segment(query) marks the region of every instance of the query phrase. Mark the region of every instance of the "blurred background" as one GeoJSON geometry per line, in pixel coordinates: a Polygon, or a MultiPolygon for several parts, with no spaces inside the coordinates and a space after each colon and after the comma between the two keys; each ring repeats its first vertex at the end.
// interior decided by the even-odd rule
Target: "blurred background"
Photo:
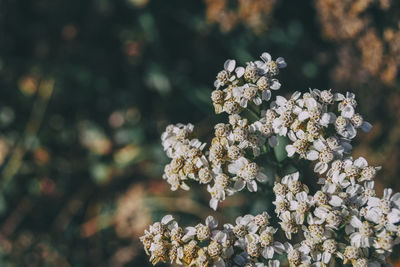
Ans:
{"type": "Polygon", "coordinates": [[[215,77],[227,58],[236,59],[242,64],[257,57],[266,50],[275,58],[282,55],[289,65],[279,76],[283,88],[278,94],[288,95],[295,90],[305,91],[309,88],[332,89],[342,92],[349,90],[356,92],[361,113],[374,127],[369,134],[360,134],[355,143],[354,156],[365,156],[371,164],[384,166],[377,181],[379,191],[388,186],[400,191],[400,95],[399,84],[400,50],[400,2],[387,0],[322,0],[294,2],[287,0],[68,0],[0,0],[0,266],[150,266],[138,238],[148,225],[168,213],[173,213],[185,225],[197,223],[211,213],[226,222],[238,215],[268,208],[271,196],[261,194],[250,204],[245,194],[239,194],[225,202],[217,213],[208,208],[209,197],[204,187],[194,187],[191,191],[170,193],[168,184],[160,178],[167,160],[160,145],[160,136],[167,124],[193,122],[202,140],[210,141],[213,123],[227,119],[222,115],[215,115],[210,98],[215,77]]]}

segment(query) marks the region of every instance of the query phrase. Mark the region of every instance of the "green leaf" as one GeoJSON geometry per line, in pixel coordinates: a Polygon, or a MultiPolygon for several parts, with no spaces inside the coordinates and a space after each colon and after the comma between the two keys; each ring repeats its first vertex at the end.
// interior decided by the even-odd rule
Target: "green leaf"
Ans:
{"type": "Polygon", "coordinates": [[[263,167],[263,173],[267,175],[268,178],[267,183],[268,185],[272,186],[275,180],[275,171],[276,173],[275,167],[269,164],[264,164],[263,167]]]}
{"type": "Polygon", "coordinates": [[[279,136],[278,137],[278,145],[275,147],[274,148],[275,156],[279,163],[280,162],[281,162],[288,157],[285,147],[289,144],[289,141],[287,137],[279,136]]]}

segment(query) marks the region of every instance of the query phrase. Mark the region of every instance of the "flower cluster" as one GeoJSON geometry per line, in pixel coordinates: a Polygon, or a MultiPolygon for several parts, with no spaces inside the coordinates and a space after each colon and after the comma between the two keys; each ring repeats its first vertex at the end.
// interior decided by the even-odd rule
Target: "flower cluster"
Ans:
{"type": "Polygon", "coordinates": [[[218,230],[218,221],[211,216],[207,217],[204,224],[199,224],[194,227],[181,228],[171,215],[164,216],[161,221],[153,224],[145,231],[145,235],[140,238],[147,254],[150,255],[150,261],[154,264],[161,262],[167,262],[190,266],[194,265],[199,267],[216,266],[255,266],[259,267],[264,266],[262,262],[266,261],[268,266],[279,267],[279,261],[273,260],[275,253],[282,254],[285,249],[283,244],[274,240],[274,235],[277,230],[269,225],[269,215],[265,212],[256,216],[248,215],[236,218],[236,225],[226,224],[218,230]]]}
{"type": "Polygon", "coordinates": [[[345,96],[338,93],[332,94],[330,90],[322,90],[315,89],[302,95],[298,92],[294,93],[289,100],[277,95],[276,101],[272,103],[269,112],[276,115],[272,122],[273,129],[276,134],[287,137],[293,142],[286,147],[287,152],[290,157],[296,154],[311,161],[318,160],[313,171],[323,174],[328,168],[328,164],[334,160],[342,158],[344,153],[349,153],[351,150],[350,140],[355,137],[359,128],[366,132],[370,130],[371,126],[368,122],[364,121],[362,116],[355,111],[357,104],[354,94],[348,92],[345,96]]]}
{"type": "Polygon", "coordinates": [[[271,55],[267,53],[263,53],[261,56],[261,61],[248,62],[245,68],[243,67],[236,67],[236,60],[227,60],[224,64],[224,70],[220,71],[217,76],[214,85],[216,89],[211,96],[216,113],[225,112],[229,114],[239,114],[243,108],[246,108],[249,102],[259,106],[263,101],[268,101],[271,97],[271,90],[277,90],[282,86],[275,77],[279,74],[279,69],[286,67],[286,63],[282,57],[278,58],[274,61],[272,60],[271,55]]]}
{"type": "Polygon", "coordinates": [[[400,193],[393,193],[392,189],[385,189],[382,197],[378,197],[374,187],[374,180],[381,167],[371,166],[363,156],[355,159],[351,156],[351,142],[357,134],[358,129],[368,132],[372,126],[356,111],[357,103],[354,94],[348,92],[344,95],[326,90],[311,89],[305,93],[295,92],[288,99],[278,95],[265,111],[255,107],[271,99],[270,89],[278,89],[281,85],[275,78],[280,68],[286,65],[282,57],[273,62],[269,54],[263,53],[261,57],[262,61],[249,62],[245,68],[236,66],[236,62],[232,60],[225,61],[224,70],[218,74],[212,98],[217,113],[224,111],[229,114],[229,122],[215,125],[214,137],[208,150],[203,151],[206,145],[193,137],[193,125],[169,125],[162,136],[162,143],[167,154],[172,160],[165,168],[164,177],[174,190],[180,188],[189,189],[185,182],[188,178],[206,185],[211,195],[210,205],[214,210],[226,197],[244,189],[255,193],[261,185],[275,195],[274,204],[277,224],[270,223],[270,217],[267,212],[254,216],[249,214],[237,218],[234,225],[226,223],[221,230],[217,230],[218,223],[210,215],[205,223],[181,229],[169,214],[160,222],[153,224],[141,239],[152,263],[169,261],[188,266],[279,266],[281,261],[288,262],[290,266],[326,266],[335,262],[357,266],[387,266],[386,258],[391,254],[394,245],[400,243],[400,193]],[[266,160],[274,157],[273,148],[278,145],[278,137],[287,141],[285,148],[288,157],[314,162],[314,171],[319,177],[315,181],[321,188],[311,191],[298,171],[282,176],[268,177],[263,170],[266,160]],[[275,180],[274,186],[269,186],[266,182],[275,180]]]}
{"type": "Polygon", "coordinates": [[[392,194],[392,189],[385,189],[383,198],[377,198],[375,192],[372,179],[376,172],[377,168],[369,166],[363,157],[353,161],[350,157],[340,163],[335,161],[334,167],[328,171],[327,178],[320,178],[322,188],[313,195],[309,194],[308,187],[299,182],[299,172],[283,177],[280,182],[275,183],[273,190],[276,196],[274,203],[276,213],[281,220],[280,225],[289,240],[293,234],[301,234],[305,237],[301,242],[292,246],[298,255],[297,260],[292,261],[288,253],[288,260],[295,266],[311,264],[319,267],[329,263],[333,257],[343,261],[343,264],[350,263],[354,266],[380,266],[386,264],[386,259],[390,254],[394,245],[400,243],[400,193],[392,194]]]}
{"type": "Polygon", "coordinates": [[[264,136],[253,130],[252,126],[248,124],[248,120],[237,114],[229,115],[229,124],[218,123],[215,127],[215,136],[212,141],[209,151],[209,159],[214,173],[213,185],[208,185],[208,190],[211,194],[210,207],[216,209],[219,202],[224,200],[226,194],[231,195],[235,192],[240,191],[246,187],[249,191],[253,192],[257,191],[257,181],[262,183],[267,180],[267,176],[262,172],[262,168],[253,160],[260,155],[261,147],[265,144],[266,140],[264,136]],[[224,168],[229,171],[224,173],[224,168]]]}
{"type": "Polygon", "coordinates": [[[202,151],[206,144],[201,142],[197,139],[191,138],[193,131],[193,125],[191,124],[186,125],[180,124],[175,125],[169,125],[166,130],[162,135],[162,144],[167,155],[172,159],[170,163],[165,166],[163,178],[171,185],[171,190],[176,191],[179,187],[185,190],[189,190],[189,186],[184,182],[189,178],[200,182],[201,183],[208,183],[212,178],[211,170],[209,169],[208,162],[202,151]]]}

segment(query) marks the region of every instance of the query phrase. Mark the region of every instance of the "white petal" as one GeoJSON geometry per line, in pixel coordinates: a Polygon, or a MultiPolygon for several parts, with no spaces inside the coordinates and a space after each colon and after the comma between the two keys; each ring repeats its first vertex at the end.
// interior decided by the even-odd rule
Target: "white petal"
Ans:
{"type": "Polygon", "coordinates": [[[229,164],[228,167],[228,172],[233,174],[237,174],[237,173],[240,169],[241,168],[237,163],[236,161],[235,163],[229,164]]]}
{"type": "Polygon", "coordinates": [[[279,254],[282,254],[285,250],[285,248],[283,244],[277,241],[275,241],[274,244],[275,251],[279,254]]]}
{"type": "Polygon", "coordinates": [[[368,122],[363,122],[362,126],[361,127],[362,131],[367,132],[368,132],[372,129],[372,125],[368,122]]]}
{"type": "Polygon", "coordinates": [[[345,135],[346,138],[352,139],[356,136],[357,132],[355,128],[352,124],[348,124],[346,128],[347,133],[345,135]]]}
{"type": "Polygon", "coordinates": [[[317,160],[319,155],[319,153],[318,152],[314,150],[309,150],[311,151],[307,151],[306,156],[307,159],[313,161],[313,160],[317,160]]]}
{"type": "Polygon", "coordinates": [[[315,99],[311,97],[312,98],[307,98],[305,102],[308,109],[316,108],[317,106],[317,101],[315,99]]]}
{"type": "Polygon", "coordinates": [[[361,228],[362,226],[362,224],[361,220],[356,217],[357,216],[352,216],[351,221],[350,219],[350,223],[353,227],[357,228],[361,228]]]}
{"type": "Polygon", "coordinates": [[[218,200],[214,198],[211,198],[209,202],[209,206],[214,210],[216,210],[218,205],[218,200]]]}
{"type": "Polygon", "coordinates": [[[368,210],[366,215],[365,218],[370,221],[376,223],[380,220],[380,218],[382,215],[379,209],[375,208],[368,210]]]}
{"type": "Polygon", "coordinates": [[[315,148],[319,151],[321,151],[325,149],[326,147],[326,145],[321,141],[323,140],[317,139],[313,144],[315,148]]]}
{"type": "MultiPolygon", "coordinates": [[[[247,229],[249,233],[254,233],[252,234],[256,233],[259,228],[255,223],[251,222],[247,223],[247,229]]],[[[253,220],[254,217],[252,216],[251,215],[250,220],[253,220]]]]}
{"type": "Polygon", "coordinates": [[[239,105],[244,108],[248,108],[247,107],[248,100],[244,98],[240,100],[239,105]]]}
{"type": "Polygon", "coordinates": [[[303,191],[301,192],[300,192],[296,194],[296,198],[299,202],[303,202],[307,201],[307,193],[303,191]]]}
{"type": "Polygon", "coordinates": [[[287,65],[284,59],[285,58],[279,57],[275,60],[277,61],[275,61],[279,68],[285,68],[287,65]]]}
{"type": "Polygon", "coordinates": [[[193,236],[196,235],[197,230],[196,229],[195,227],[186,227],[185,230],[185,235],[189,236],[193,236]]]}
{"type": "Polygon", "coordinates": [[[399,222],[400,220],[400,210],[396,209],[392,209],[392,210],[387,216],[389,223],[395,224],[399,222]]]}
{"type": "Polygon", "coordinates": [[[262,182],[262,183],[266,181],[267,181],[268,178],[267,175],[263,174],[265,173],[259,172],[256,177],[257,181],[262,182]]]}
{"type": "Polygon", "coordinates": [[[327,252],[324,252],[322,255],[322,259],[323,263],[328,264],[331,258],[331,254],[327,252]]]}
{"type": "Polygon", "coordinates": [[[257,190],[257,183],[253,180],[247,182],[247,187],[250,192],[256,192],[257,190]]]}
{"type": "Polygon", "coordinates": [[[281,127],[278,133],[278,134],[282,136],[286,136],[287,132],[288,129],[285,127],[281,127]]]}
{"type": "Polygon", "coordinates": [[[271,55],[269,53],[265,52],[259,57],[265,62],[270,62],[271,60],[271,55]]]}
{"type": "Polygon", "coordinates": [[[263,249],[265,250],[262,251],[262,255],[265,259],[269,259],[273,258],[274,253],[274,249],[270,246],[263,249]]]}
{"type": "Polygon", "coordinates": [[[398,209],[400,206],[400,193],[398,192],[396,193],[390,198],[393,203],[394,201],[394,203],[398,209]]]}
{"type": "Polygon", "coordinates": [[[291,99],[297,100],[301,95],[301,92],[297,91],[293,93],[291,97],[291,99]]]}
{"type": "Polygon", "coordinates": [[[276,90],[280,89],[281,85],[278,80],[274,79],[273,78],[272,83],[270,87],[270,89],[275,90],[276,90]]]}
{"type": "Polygon", "coordinates": [[[287,101],[284,97],[280,96],[277,96],[276,99],[276,104],[280,105],[278,106],[283,106],[285,105],[287,101]]]}
{"type": "Polygon", "coordinates": [[[235,70],[236,61],[234,60],[226,60],[224,64],[224,69],[228,71],[229,72],[233,72],[234,68],[235,70]]]}
{"type": "Polygon", "coordinates": [[[288,138],[293,142],[294,142],[298,139],[296,135],[293,131],[289,131],[288,134],[288,138]]]}
{"type": "Polygon", "coordinates": [[[334,97],[334,101],[340,101],[345,99],[344,95],[340,93],[335,93],[333,99],[334,97]]]}
{"type": "Polygon", "coordinates": [[[358,159],[354,161],[354,165],[357,166],[357,167],[362,169],[366,167],[367,165],[368,167],[368,163],[365,158],[361,157],[358,158],[358,159]]]}
{"type": "Polygon", "coordinates": [[[342,205],[343,201],[340,197],[336,196],[332,196],[330,202],[329,200],[329,204],[331,204],[333,206],[338,207],[342,205]]]}
{"type": "Polygon", "coordinates": [[[294,146],[292,145],[287,145],[285,148],[287,152],[288,156],[289,157],[293,156],[296,150],[294,146]]]}
{"type": "Polygon", "coordinates": [[[218,221],[212,216],[208,216],[205,221],[207,226],[212,229],[216,228],[218,225],[218,221]]]}
{"type": "Polygon", "coordinates": [[[368,200],[368,206],[373,207],[378,207],[380,204],[380,199],[376,197],[370,197],[368,200]]]}
{"type": "Polygon", "coordinates": [[[353,117],[353,116],[355,112],[353,107],[349,105],[348,105],[342,110],[341,115],[346,118],[350,118],[353,117]]]}
{"type": "Polygon", "coordinates": [[[350,236],[351,240],[350,240],[352,245],[358,247],[360,247],[361,241],[361,237],[360,233],[354,233],[350,236]]]}
{"type": "Polygon", "coordinates": [[[239,78],[242,77],[245,71],[246,70],[242,67],[237,67],[235,71],[236,72],[236,76],[239,78]]]}
{"type": "Polygon", "coordinates": [[[234,189],[238,191],[240,191],[246,186],[246,182],[244,180],[240,179],[241,180],[236,181],[234,185],[234,189]]]}
{"type": "Polygon", "coordinates": [[[257,97],[256,96],[253,100],[254,104],[259,105],[263,104],[262,103],[262,102],[261,98],[257,97]]]}
{"type": "Polygon", "coordinates": [[[329,123],[332,123],[333,119],[330,113],[324,113],[321,118],[320,123],[322,125],[326,127],[327,127],[329,123]]]}
{"type": "Polygon", "coordinates": [[[326,171],[327,169],[328,171],[328,164],[323,162],[318,162],[316,165],[315,163],[314,172],[321,174],[325,173],[326,171]]]}
{"type": "Polygon", "coordinates": [[[269,90],[263,90],[262,93],[262,99],[266,101],[270,100],[271,96],[271,91],[269,90]]]}
{"type": "Polygon", "coordinates": [[[290,174],[290,175],[294,181],[297,181],[298,180],[300,175],[298,171],[297,172],[290,174]]]}
{"type": "Polygon", "coordinates": [[[385,188],[384,190],[384,194],[383,198],[388,199],[389,199],[392,194],[393,190],[390,188],[385,188]]]}
{"type": "Polygon", "coordinates": [[[186,183],[182,182],[183,183],[179,186],[184,190],[186,191],[190,190],[190,188],[186,183]]]}
{"type": "Polygon", "coordinates": [[[309,112],[307,111],[302,111],[298,116],[299,121],[303,121],[309,118],[310,116],[309,117],[309,112]]]}
{"type": "Polygon", "coordinates": [[[161,221],[162,224],[165,225],[172,221],[174,219],[172,215],[167,215],[163,217],[161,221]]]}

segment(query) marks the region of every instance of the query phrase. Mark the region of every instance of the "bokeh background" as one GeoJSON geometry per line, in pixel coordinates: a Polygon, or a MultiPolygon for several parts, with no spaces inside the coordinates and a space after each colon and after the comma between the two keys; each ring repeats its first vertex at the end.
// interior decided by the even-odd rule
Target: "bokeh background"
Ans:
{"type": "Polygon", "coordinates": [[[179,122],[195,124],[200,137],[209,142],[214,123],[227,118],[214,114],[210,96],[215,76],[227,58],[235,58],[242,64],[268,50],[274,57],[283,56],[289,65],[278,77],[283,85],[280,94],[288,95],[295,90],[305,91],[309,88],[332,89],[342,92],[350,90],[357,94],[360,112],[375,126],[372,131],[356,138],[354,156],[364,155],[373,165],[383,165],[377,183],[379,191],[388,186],[400,191],[400,95],[399,84],[400,50],[400,2],[387,0],[325,0],[303,1],[277,0],[34,0],[0,0],[0,266],[150,266],[138,239],[148,224],[168,213],[176,215],[184,225],[198,222],[211,213],[225,222],[240,214],[264,209],[270,205],[270,196],[261,194],[257,199],[241,194],[227,201],[217,213],[208,208],[208,193],[201,187],[194,186],[192,191],[171,193],[168,184],[160,178],[167,159],[160,145],[160,136],[166,125],[179,122]]]}

